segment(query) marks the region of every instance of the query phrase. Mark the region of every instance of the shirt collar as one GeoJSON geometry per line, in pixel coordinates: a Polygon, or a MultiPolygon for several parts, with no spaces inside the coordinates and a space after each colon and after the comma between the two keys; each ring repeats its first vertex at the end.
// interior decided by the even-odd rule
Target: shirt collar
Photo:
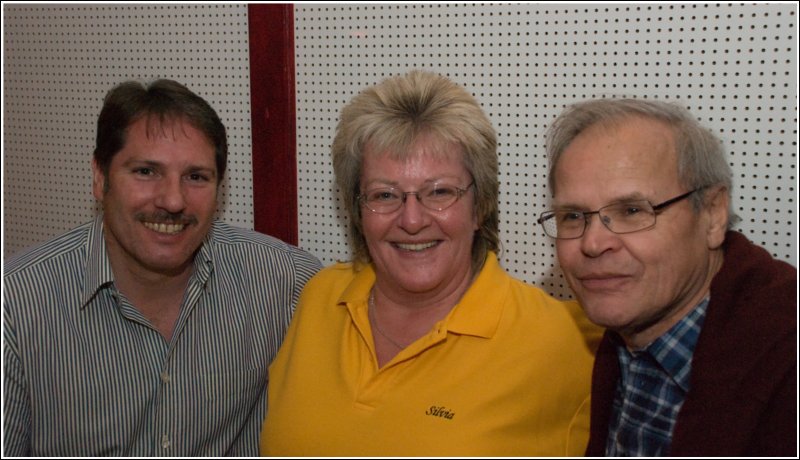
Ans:
{"type": "Polygon", "coordinates": [[[214,253],[213,248],[216,247],[215,243],[219,230],[216,228],[220,225],[220,221],[214,221],[195,256],[194,263],[195,271],[192,276],[193,280],[204,286],[213,271],[214,261],[214,253]]]}
{"type": "Polygon", "coordinates": [[[508,277],[500,266],[495,253],[488,252],[484,265],[472,284],[449,316],[447,326],[449,330],[458,333],[486,338],[491,338],[496,332],[509,293],[510,281],[508,277]]]}
{"type": "Polygon", "coordinates": [[[98,215],[89,229],[87,240],[86,276],[84,279],[84,284],[81,298],[82,302],[81,304],[82,308],[86,306],[96,294],[100,290],[113,282],[114,278],[104,239],[103,228],[103,219],[102,215],[98,215]]]}
{"type": "MultiPolygon", "coordinates": [[[[489,338],[493,336],[498,326],[505,301],[509,291],[509,280],[500,266],[494,253],[490,252],[482,269],[457,305],[453,309],[445,320],[445,326],[448,331],[461,334],[489,338]]],[[[371,289],[375,281],[375,273],[373,267],[370,263],[361,267],[354,278],[340,296],[337,303],[343,306],[365,306],[371,289]]]]}
{"type": "MultiPolygon", "coordinates": [[[[114,281],[114,276],[104,238],[104,232],[103,215],[98,215],[89,229],[87,240],[86,278],[85,276],[82,297],[82,308],[88,304],[100,290],[110,286],[114,281]]],[[[213,266],[213,253],[211,249],[216,233],[218,222],[214,223],[195,257],[195,272],[192,277],[202,284],[208,280],[213,266]]]]}
{"type": "MultiPolygon", "coordinates": [[[[707,295],[695,308],[667,331],[642,350],[632,353],[634,354],[645,353],[649,354],[683,391],[688,392],[692,358],[697,341],[699,337],[710,297],[707,295]]],[[[627,357],[631,355],[621,339],[618,339],[618,352],[621,361],[628,362],[627,357]]]]}

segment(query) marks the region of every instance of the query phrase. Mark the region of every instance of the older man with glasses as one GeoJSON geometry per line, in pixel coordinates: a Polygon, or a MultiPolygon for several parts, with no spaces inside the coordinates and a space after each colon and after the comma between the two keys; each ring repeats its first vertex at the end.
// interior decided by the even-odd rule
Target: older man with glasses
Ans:
{"type": "Polygon", "coordinates": [[[591,430],[588,456],[797,456],[796,387],[796,268],[778,260],[731,228],[735,218],[731,210],[731,173],[720,142],[680,106],[654,101],[615,99],[582,102],[571,107],[559,116],[548,131],[549,177],[554,209],[543,213],[538,220],[547,235],[555,239],[558,258],[566,278],[590,320],[607,328],[597,356],[593,374],[591,430]]]}

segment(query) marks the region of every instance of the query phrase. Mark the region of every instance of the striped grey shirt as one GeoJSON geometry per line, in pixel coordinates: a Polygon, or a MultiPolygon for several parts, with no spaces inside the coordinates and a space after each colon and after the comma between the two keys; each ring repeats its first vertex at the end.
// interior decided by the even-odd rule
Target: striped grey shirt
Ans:
{"type": "Polygon", "coordinates": [[[4,456],[257,456],[258,439],[266,408],[265,389],[268,365],[280,346],[299,295],[306,281],[321,268],[320,262],[310,254],[271,237],[216,221],[196,257],[194,269],[172,339],[168,343],[116,289],[102,234],[101,217],[9,261],[4,267],[3,320],[4,386],[4,456]]]}

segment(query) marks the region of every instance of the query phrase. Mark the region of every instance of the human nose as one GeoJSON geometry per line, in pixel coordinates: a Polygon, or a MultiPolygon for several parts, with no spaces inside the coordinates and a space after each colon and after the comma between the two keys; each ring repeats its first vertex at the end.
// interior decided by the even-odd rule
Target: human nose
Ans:
{"type": "Polygon", "coordinates": [[[160,181],[160,185],[156,199],[156,206],[172,213],[181,212],[185,207],[186,201],[182,182],[180,178],[174,178],[168,177],[160,181]]]}
{"type": "Polygon", "coordinates": [[[584,218],[586,220],[585,225],[584,232],[581,238],[581,249],[588,257],[596,257],[601,255],[607,251],[616,249],[620,241],[618,235],[611,231],[608,227],[609,219],[598,211],[591,213],[585,213],[584,218]],[[594,215],[597,215],[597,223],[593,222],[594,215]]]}
{"type": "Polygon", "coordinates": [[[416,233],[427,225],[428,220],[430,216],[425,207],[420,203],[418,192],[404,192],[403,199],[403,203],[401,206],[399,218],[399,226],[409,233],[416,233]],[[414,199],[409,199],[409,195],[414,195],[414,199]]]}
{"type": "Polygon", "coordinates": [[[419,191],[409,191],[407,192],[403,192],[402,195],[402,205],[405,205],[408,200],[408,196],[413,194],[415,198],[417,203],[420,203],[419,191]]]}

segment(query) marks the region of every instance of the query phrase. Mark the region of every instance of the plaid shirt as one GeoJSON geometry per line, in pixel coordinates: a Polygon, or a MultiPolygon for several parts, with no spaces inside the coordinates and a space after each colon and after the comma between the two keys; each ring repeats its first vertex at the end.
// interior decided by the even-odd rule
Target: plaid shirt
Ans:
{"type": "Polygon", "coordinates": [[[672,434],[678,414],[689,389],[692,357],[701,329],[709,300],[707,296],[699,305],[664,334],[642,350],[630,352],[620,339],[617,350],[621,373],[621,378],[617,384],[605,453],[610,456],[668,456],[672,434]]]}

